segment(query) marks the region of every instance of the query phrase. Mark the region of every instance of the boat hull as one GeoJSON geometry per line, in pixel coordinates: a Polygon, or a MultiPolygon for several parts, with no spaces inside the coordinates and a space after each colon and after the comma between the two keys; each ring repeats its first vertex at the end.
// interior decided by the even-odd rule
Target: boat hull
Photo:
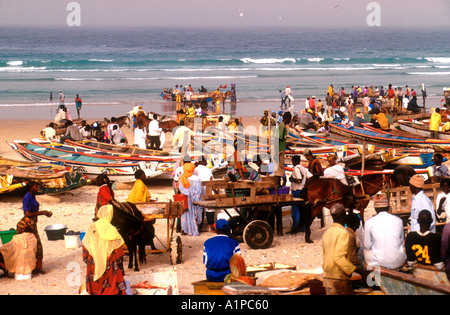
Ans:
{"type": "Polygon", "coordinates": [[[104,159],[86,157],[79,154],[60,154],[56,156],[45,155],[55,151],[49,148],[39,151],[33,150],[33,148],[41,148],[38,146],[32,145],[22,141],[7,142],[19,155],[31,161],[42,162],[55,163],[72,167],[75,172],[80,172],[92,179],[101,174],[107,174],[111,181],[130,182],[135,181],[134,172],[141,168],[146,174],[147,178],[155,177],[162,174],[162,171],[156,171],[155,167],[152,163],[136,162],[121,162],[104,159]]]}
{"type": "Polygon", "coordinates": [[[404,273],[397,271],[380,268],[379,275],[379,284],[384,293],[388,295],[450,295],[450,285],[444,284],[434,281],[413,276],[413,275],[404,273]]]}
{"type": "Polygon", "coordinates": [[[391,147],[425,148],[445,152],[450,152],[450,140],[432,140],[434,139],[419,140],[412,137],[411,138],[393,135],[386,133],[379,133],[369,130],[352,126],[332,123],[330,124],[332,132],[345,137],[357,139],[370,143],[387,145],[391,147]]]}

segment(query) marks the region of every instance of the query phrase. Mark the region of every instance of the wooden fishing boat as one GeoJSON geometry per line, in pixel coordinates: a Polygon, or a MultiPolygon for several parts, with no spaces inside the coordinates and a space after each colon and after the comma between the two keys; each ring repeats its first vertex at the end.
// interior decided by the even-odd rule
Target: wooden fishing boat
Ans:
{"type": "MultiPolygon", "coordinates": [[[[426,112],[417,113],[415,114],[411,112],[406,112],[408,113],[397,113],[389,116],[392,116],[392,122],[397,122],[401,120],[406,120],[411,119],[418,120],[429,119],[431,116],[431,114],[426,112]]],[[[387,117],[389,115],[388,113],[387,117]]]]}
{"type": "MultiPolygon", "coordinates": [[[[155,156],[137,155],[125,154],[113,151],[100,150],[93,148],[88,148],[81,146],[65,144],[55,143],[47,141],[43,141],[38,139],[33,139],[29,143],[42,147],[51,148],[57,151],[62,151],[68,153],[75,153],[92,157],[96,157],[105,159],[109,159],[117,161],[135,161],[154,162],[158,162],[163,160],[170,162],[174,162],[179,159],[179,157],[161,156],[155,156]]],[[[77,142],[71,142],[75,144],[77,142]]]]}
{"type": "Polygon", "coordinates": [[[423,278],[415,275],[394,270],[390,270],[383,268],[381,268],[374,271],[376,277],[379,285],[385,294],[392,295],[450,295],[450,285],[441,282],[436,279],[423,278]]]}
{"type": "Polygon", "coordinates": [[[62,165],[67,165],[71,167],[76,171],[88,175],[90,179],[101,174],[107,174],[112,181],[132,182],[135,180],[134,175],[135,171],[139,169],[143,170],[148,178],[152,178],[162,174],[162,171],[157,171],[154,162],[150,163],[134,161],[134,162],[95,157],[74,152],[66,152],[47,147],[29,143],[25,141],[16,140],[12,142],[7,141],[13,150],[26,159],[32,161],[58,163],[62,165]]]}
{"type": "MultiPolygon", "coordinates": [[[[72,143],[75,145],[64,145],[52,143],[45,141],[40,141],[38,142],[32,141],[32,143],[37,145],[55,149],[56,150],[71,153],[75,152],[80,154],[89,156],[123,161],[151,163],[155,168],[155,172],[162,172],[157,177],[161,179],[173,179],[172,173],[176,163],[180,159],[180,155],[153,156],[137,155],[129,155],[107,150],[97,150],[82,146],[77,146],[75,142],[71,141],[68,143],[72,143]]],[[[190,157],[194,160],[199,159],[202,155],[206,158],[208,166],[214,174],[223,171],[224,167],[226,167],[227,163],[226,161],[221,161],[216,154],[198,151],[193,151],[190,157]]]]}
{"type": "Polygon", "coordinates": [[[125,155],[129,155],[139,157],[144,156],[142,157],[153,156],[168,156],[171,154],[168,152],[158,150],[144,149],[132,146],[123,146],[112,144],[104,143],[90,140],[76,141],[67,140],[64,142],[74,146],[82,147],[88,149],[92,149],[109,153],[119,153],[125,155]]]}
{"type": "Polygon", "coordinates": [[[361,123],[361,126],[365,129],[370,130],[377,133],[381,133],[385,134],[398,136],[403,137],[413,137],[418,140],[425,140],[430,137],[425,137],[421,135],[411,133],[405,130],[400,130],[393,128],[395,129],[392,128],[388,130],[378,129],[380,128],[375,128],[372,123],[361,123]]]}
{"type": "Polygon", "coordinates": [[[38,170],[45,170],[54,172],[71,171],[72,171],[72,168],[68,166],[61,165],[50,163],[38,162],[27,160],[18,160],[5,158],[1,156],[0,157],[0,166],[17,166],[35,169],[38,170]]]}
{"type": "MultiPolygon", "coordinates": [[[[431,137],[431,132],[429,128],[429,123],[421,122],[414,122],[402,120],[403,121],[398,121],[397,123],[400,129],[409,133],[420,137],[429,138],[431,137]]],[[[439,131],[438,133],[439,139],[446,140],[450,140],[450,132],[443,131],[439,131]]]]}
{"type": "Polygon", "coordinates": [[[330,124],[333,133],[350,138],[358,139],[370,143],[387,145],[391,147],[404,147],[427,148],[433,149],[437,151],[450,152],[450,140],[419,139],[412,137],[407,137],[399,136],[387,133],[382,133],[357,127],[335,123],[330,124]]]}
{"type": "Polygon", "coordinates": [[[0,165],[0,177],[6,178],[11,178],[13,183],[19,184],[31,181],[37,182],[39,186],[38,194],[56,194],[60,193],[84,186],[91,181],[84,174],[77,172],[72,172],[71,169],[55,172],[54,169],[40,169],[39,167],[35,168],[27,166],[0,165]]]}

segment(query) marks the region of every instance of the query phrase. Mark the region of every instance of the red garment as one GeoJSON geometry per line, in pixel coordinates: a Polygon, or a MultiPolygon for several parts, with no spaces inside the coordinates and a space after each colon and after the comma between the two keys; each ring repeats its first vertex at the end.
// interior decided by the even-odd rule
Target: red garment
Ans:
{"type": "Polygon", "coordinates": [[[311,110],[315,110],[315,99],[311,98],[309,101],[309,106],[311,110]]]}
{"type": "Polygon", "coordinates": [[[107,264],[105,273],[96,281],[94,281],[95,267],[95,263],[92,257],[83,245],[83,261],[87,264],[86,279],[86,290],[91,295],[126,295],[126,289],[124,277],[125,274],[123,266],[123,260],[124,252],[122,247],[115,249],[107,259],[107,264]]]}
{"type": "Polygon", "coordinates": [[[315,177],[319,177],[324,175],[323,169],[318,159],[314,158],[314,159],[309,161],[308,165],[308,169],[311,174],[315,177]]]}
{"type": "Polygon", "coordinates": [[[100,187],[97,197],[97,205],[102,206],[107,205],[109,201],[113,198],[113,194],[111,190],[108,185],[105,184],[100,187]]]}
{"type": "Polygon", "coordinates": [[[392,88],[388,90],[388,97],[390,98],[394,98],[395,96],[395,92],[392,88]]]}

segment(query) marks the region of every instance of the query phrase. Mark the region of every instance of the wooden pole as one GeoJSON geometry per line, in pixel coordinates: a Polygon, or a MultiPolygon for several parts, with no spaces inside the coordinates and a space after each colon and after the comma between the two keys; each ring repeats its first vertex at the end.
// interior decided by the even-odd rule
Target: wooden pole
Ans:
{"type": "Polygon", "coordinates": [[[361,176],[365,175],[364,174],[365,165],[366,149],[366,141],[363,141],[362,158],[362,163],[361,176]]]}

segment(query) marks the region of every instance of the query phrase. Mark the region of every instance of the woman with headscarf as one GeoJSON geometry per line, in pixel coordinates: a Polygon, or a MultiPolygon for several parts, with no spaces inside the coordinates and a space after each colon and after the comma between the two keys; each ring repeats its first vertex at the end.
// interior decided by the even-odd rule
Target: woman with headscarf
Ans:
{"type": "Polygon", "coordinates": [[[97,177],[96,181],[98,186],[100,186],[97,196],[97,198],[95,210],[95,217],[97,217],[97,212],[99,208],[103,206],[108,204],[111,199],[114,199],[114,192],[112,188],[112,185],[110,181],[108,176],[106,174],[102,174],[97,177]]]}
{"type": "Polygon", "coordinates": [[[183,166],[183,173],[180,177],[179,185],[179,189],[181,193],[188,196],[188,210],[183,213],[181,217],[181,228],[184,233],[194,236],[199,236],[198,226],[202,221],[202,207],[194,205],[193,202],[201,200],[202,192],[202,188],[201,181],[199,177],[193,174],[196,166],[192,163],[185,163],[183,166]]]}
{"type": "Polygon", "coordinates": [[[83,261],[87,264],[86,279],[86,290],[91,295],[125,295],[126,286],[125,286],[123,262],[124,251],[122,246],[124,242],[116,228],[111,223],[113,215],[113,205],[107,205],[100,208],[97,213],[98,219],[96,222],[90,225],[83,240],[83,261]]]}
{"type": "Polygon", "coordinates": [[[146,178],[145,172],[140,169],[135,172],[135,176],[136,180],[130,193],[127,199],[126,200],[127,202],[136,203],[142,203],[149,202],[151,198],[151,195],[147,187],[144,182],[146,178]]]}

